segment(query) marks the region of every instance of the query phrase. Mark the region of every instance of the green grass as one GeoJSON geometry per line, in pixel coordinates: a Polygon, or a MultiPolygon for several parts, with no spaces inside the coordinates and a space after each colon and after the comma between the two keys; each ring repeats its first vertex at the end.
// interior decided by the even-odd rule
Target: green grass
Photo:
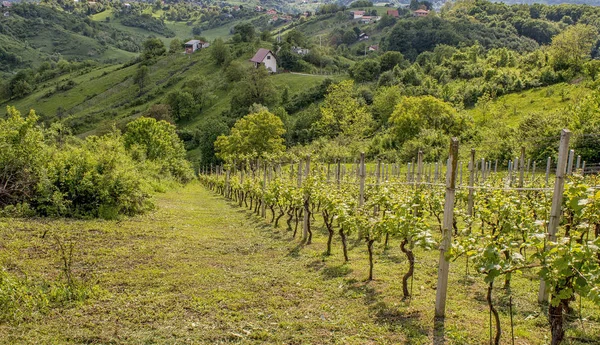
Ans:
{"type": "MultiPolygon", "coordinates": [[[[157,196],[158,210],[147,215],[115,221],[37,220],[0,219],[0,265],[13,275],[34,280],[56,281],[60,279],[60,264],[53,235],[75,244],[73,271],[78,281],[103,293],[96,294],[80,303],[54,307],[46,312],[30,315],[19,322],[0,323],[0,344],[53,343],[68,344],[91,343],[151,344],[195,343],[292,344],[432,344],[487,344],[488,313],[484,298],[485,286],[479,279],[464,279],[464,263],[456,262],[451,265],[448,311],[443,333],[433,331],[433,311],[437,266],[437,251],[416,251],[417,263],[412,300],[402,301],[400,280],[406,269],[406,261],[394,240],[386,253],[377,244],[374,282],[366,282],[367,270],[365,243],[351,241],[350,263],[343,263],[339,241],[335,239],[333,256],[324,258],[325,236],[316,222],[314,244],[303,246],[286,229],[274,229],[261,219],[211,193],[198,184],[157,196]]],[[[523,276],[513,278],[516,344],[547,344],[547,322],[534,301],[537,278],[523,276]]],[[[583,323],[572,321],[568,335],[592,341],[600,335],[598,310],[584,304],[583,323]]],[[[503,343],[511,343],[505,291],[498,287],[494,293],[502,317],[503,343]]],[[[569,337],[570,344],[582,344],[569,337]]]]}
{"type": "Polygon", "coordinates": [[[532,89],[517,93],[508,94],[500,97],[486,105],[481,103],[474,107],[467,109],[467,113],[471,115],[478,122],[485,121],[494,117],[501,117],[506,124],[512,126],[517,125],[523,117],[533,113],[550,112],[559,111],[579,101],[591,92],[591,89],[582,84],[569,84],[563,83],[550,86],[532,89]]]}

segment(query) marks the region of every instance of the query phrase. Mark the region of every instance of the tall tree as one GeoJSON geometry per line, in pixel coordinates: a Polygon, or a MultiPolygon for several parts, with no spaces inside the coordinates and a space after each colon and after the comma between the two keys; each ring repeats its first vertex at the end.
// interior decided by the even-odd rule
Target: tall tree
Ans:
{"type": "Polygon", "coordinates": [[[237,121],[228,136],[220,135],[215,142],[215,147],[218,157],[226,161],[231,161],[237,158],[272,158],[282,154],[285,149],[284,140],[282,136],[285,132],[284,125],[280,118],[265,109],[263,109],[258,112],[249,114],[237,121]]]}
{"type": "Polygon", "coordinates": [[[315,125],[318,131],[322,134],[331,138],[341,135],[350,138],[361,138],[371,129],[372,123],[372,118],[366,107],[358,102],[358,99],[353,95],[354,81],[347,80],[330,86],[324,102],[320,109],[321,111],[321,117],[315,125]]]}

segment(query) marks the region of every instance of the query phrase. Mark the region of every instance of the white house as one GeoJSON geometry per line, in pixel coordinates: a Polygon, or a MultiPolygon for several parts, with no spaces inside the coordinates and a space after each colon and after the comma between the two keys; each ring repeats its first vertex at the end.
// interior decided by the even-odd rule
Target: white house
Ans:
{"type": "Polygon", "coordinates": [[[268,70],[272,73],[276,73],[277,69],[277,63],[275,55],[268,49],[260,48],[254,56],[250,61],[253,62],[255,67],[258,68],[260,64],[263,64],[266,68],[268,70]]]}
{"type": "Polygon", "coordinates": [[[353,17],[353,19],[359,19],[363,17],[365,13],[365,11],[357,11],[359,10],[355,11],[349,12],[352,13],[353,17]]]}
{"type": "Polygon", "coordinates": [[[191,40],[185,43],[185,52],[186,54],[190,54],[194,52],[199,49],[209,47],[210,44],[206,42],[198,40],[191,40]]]}

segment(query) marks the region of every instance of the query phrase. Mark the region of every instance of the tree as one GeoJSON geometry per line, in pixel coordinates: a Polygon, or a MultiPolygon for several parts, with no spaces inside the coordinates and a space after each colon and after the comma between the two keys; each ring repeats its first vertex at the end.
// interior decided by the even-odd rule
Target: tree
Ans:
{"type": "Polygon", "coordinates": [[[274,105],[279,102],[279,96],[277,90],[269,77],[269,73],[262,64],[257,68],[250,69],[247,75],[239,82],[231,101],[231,111],[236,114],[240,115],[246,113],[249,107],[255,104],[259,104],[267,106],[274,105]]]}
{"type": "Polygon", "coordinates": [[[399,86],[395,85],[395,86],[384,87],[380,87],[377,91],[374,97],[372,108],[373,115],[380,125],[387,125],[390,116],[393,112],[396,106],[401,98],[401,90],[399,86]]]}
{"type": "Polygon", "coordinates": [[[389,51],[385,53],[380,57],[380,64],[381,72],[383,72],[391,70],[397,65],[398,65],[402,64],[405,60],[404,61],[404,56],[399,52],[391,51],[389,51]]]}
{"type": "Polygon", "coordinates": [[[569,27],[552,39],[552,43],[550,47],[550,52],[555,70],[567,69],[572,67],[576,70],[580,70],[583,64],[583,61],[589,58],[593,47],[597,40],[597,35],[598,31],[595,27],[585,24],[578,24],[569,27]]]}
{"type": "Polygon", "coordinates": [[[182,43],[179,39],[175,38],[176,39],[171,40],[169,47],[169,53],[178,53],[182,51],[182,43]]]}
{"type": "Polygon", "coordinates": [[[273,158],[283,153],[285,149],[284,140],[282,136],[285,132],[284,126],[281,119],[268,111],[264,109],[256,113],[251,113],[240,119],[236,122],[228,136],[220,135],[215,142],[215,148],[217,152],[217,156],[222,159],[230,162],[237,158],[273,158]]]}
{"type": "Polygon", "coordinates": [[[135,74],[133,79],[134,83],[138,86],[139,90],[138,95],[141,95],[146,84],[150,81],[149,72],[149,68],[144,65],[140,65],[135,74]]]}
{"type": "Polygon", "coordinates": [[[180,120],[189,119],[192,115],[194,110],[195,104],[194,98],[190,93],[183,91],[177,91],[170,92],[167,96],[166,102],[171,109],[174,120],[180,120]]]}
{"type": "Polygon", "coordinates": [[[242,23],[244,24],[239,24],[234,27],[234,34],[239,34],[242,42],[250,42],[255,39],[256,33],[255,29],[253,25],[249,23],[242,23]]]}
{"type": "Polygon", "coordinates": [[[315,125],[318,131],[323,135],[332,138],[336,137],[340,135],[350,138],[361,138],[370,130],[372,123],[371,115],[365,106],[360,104],[353,94],[354,83],[351,79],[330,86],[327,95],[323,104],[320,108],[321,112],[321,117],[315,125]]]}
{"type": "Polygon", "coordinates": [[[166,51],[164,44],[160,39],[156,38],[148,38],[143,44],[142,58],[145,60],[149,60],[156,57],[163,55],[166,51]]]}
{"type": "Polygon", "coordinates": [[[413,156],[420,149],[424,151],[428,160],[436,160],[443,157],[450,136],[463,137],[467,135],[469,122],[467,118],[459,115],[451,105],[431,96],[421,96],[419,97],[405,97],[397,105],[389,120],[395,144],[403,149],[407,156],[413,156]]]}
{"type": "Polygon", "coordinates": [[[183,182],[188,181],[192,177],[189,163],[186,159],[186,152],[183,143],[175,131],[175,126],[165,121],[158,121],[153,118],[141,117],[127,124],[125,132],[123,136],[125,147],[135,153],[142,152],[143,156],[135,157],[139,160],[147,159],[158,163],[174,177],[183,182]]]}
{"type": "Polygon", "coordinates": [[[367,59],[358,62],[353,65],[350,69],[350,76],[358,82],[367,82],[376,80],[380,71],[380,66],[378,61],[373,59],[367,59]]]}
{"type": "Polygon", "coordinates": [[[228,45],[227,47],[221,38],[215,40],[211,46],[211,55],[215,61],[218,66],[224,66],[229,59],[230,54],[228,45]]]}
{"type": "Polygon", "coordinates": [[[171,114],[171,110],[169,105],[165,104],[153,104],[148,110],[145,115],[145,116],[156,119],[158,121],[159,121],[163,120],[167,122],[172,123],[173,121],[171,114]]]}

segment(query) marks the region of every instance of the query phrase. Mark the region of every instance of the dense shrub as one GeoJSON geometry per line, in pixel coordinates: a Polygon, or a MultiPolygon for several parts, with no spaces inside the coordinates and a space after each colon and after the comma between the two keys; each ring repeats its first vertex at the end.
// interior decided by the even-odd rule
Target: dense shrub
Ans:
{"type": "Polygon", "coordinates": [[[110,218],[141,213],[152,208],[151,193],[161,188],[161,182],[170,181],[185,182],[191,180],[192,172],[189,164],[185,159],[185,151],[182,143],[176,135],[174,127],[166,122],[148,118],[141,118],[129,124],[125,136],[114,130],[103,136],[91,136],[83,140],[68,135],[66,131],[57,131],[55,127],[45,129],[37,125],[38,116],[32,110],[25,119],[15,108],[8,107],[8,119],[0,119],[0,200],[0,216],[27,216],[32,215],[70,217],[93,217],[110,218]]]}

